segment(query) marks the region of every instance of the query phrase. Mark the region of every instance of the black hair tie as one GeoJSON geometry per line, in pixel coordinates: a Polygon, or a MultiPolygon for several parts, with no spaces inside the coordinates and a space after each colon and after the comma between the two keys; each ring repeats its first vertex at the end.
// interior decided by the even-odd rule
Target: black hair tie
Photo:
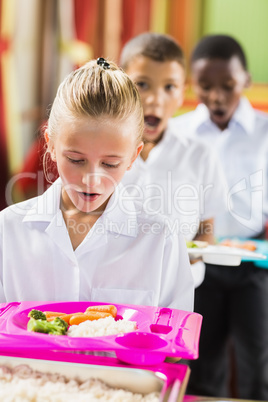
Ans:
{"type": "Polygon", "coordinates": [[[110,64],[103,58],[101,57],[97,59],[97,64],[101,66],[102,67],[106,70],[106,69],[110,69],[110,64]]]}

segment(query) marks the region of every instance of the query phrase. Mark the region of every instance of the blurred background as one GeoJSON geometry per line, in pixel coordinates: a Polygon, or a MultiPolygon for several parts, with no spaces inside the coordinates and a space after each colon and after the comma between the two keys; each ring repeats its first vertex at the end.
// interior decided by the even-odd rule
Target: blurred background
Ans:
{"type": "MultiPolygon", "coordinates": [[[[167,33],[176,38],[184,50],[188,62],[192,50],[199,38],[206,34],[215,33],[230,34],[240,41],[246,52],[253,83],[246,93],[255,108],[268,112],[268,47],[266,41],[268,37],[268,0],[43,0],[0,0],[0,52],[1,56],[0,71],[0,182],[0,210],[7,202],[5,195],[7,184],[23,167],[33,144],[40,134],[40,128],[47,118],[49,108],[54,98],[57,87],[65,75],[91,58],[106,57],[118,62],[119,54],[124,43],[137,34],[147,31],[167,33]]],[[[197,103],[189,84],[183,106],[176,114],[180,114],[194,109],[197,103]]],[[[34,153],[41,151],[33,148],[34,153]]]]}

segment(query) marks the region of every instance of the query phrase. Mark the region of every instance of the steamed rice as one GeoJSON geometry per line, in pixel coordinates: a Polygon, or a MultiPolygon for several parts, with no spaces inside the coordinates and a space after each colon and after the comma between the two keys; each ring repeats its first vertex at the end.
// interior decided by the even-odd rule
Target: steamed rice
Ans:
{"type": "Polygon", "coordinates": [[[67,335],[73,337],[94,337],[112,335],[121,333],[134,332],[137,328],[137,323],[133,321],[130,321],[123,319],[115,321],[113,317],[108,317],[100,319],[91,321],[84,321],[78,325],[74,325],[70,326],[67,332],[67,335]]]}
{"type": "Polygon", "coordinates": [[[23,365],[11,369],[5,366],[0,367],[0,400],[7,402],[75,402],[100,402],[104,401],[119,402],[159,402],[159,393],[155,392],[144,396],[141,394],[134,393],[121,389],[117,389],[110,387],[98,379],[91,378],[84,382],[80,382],[74,379],[70,380],[63,376],[58,374],[44,373],[32,370],[29,366],[23,365]]]}

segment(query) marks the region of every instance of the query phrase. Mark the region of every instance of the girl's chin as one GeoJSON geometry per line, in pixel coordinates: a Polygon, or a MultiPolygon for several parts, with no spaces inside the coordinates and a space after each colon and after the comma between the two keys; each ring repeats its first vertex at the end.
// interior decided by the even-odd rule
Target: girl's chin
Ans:
{"type": "Polygon", "coordinates": [[[98,203],[93,201],[89,202],[84,202],[80,200],[82,199],[71,200],[71,204],[69,207],[65,208],[65,211],[69,213],[70,215],[74,215],[80,213],[90,214],[88,213],[94,214],[94,212],[97,214],[99,214],[99,210],[101,210],[101,208],[102,204],[98,202],[98,203]]]}

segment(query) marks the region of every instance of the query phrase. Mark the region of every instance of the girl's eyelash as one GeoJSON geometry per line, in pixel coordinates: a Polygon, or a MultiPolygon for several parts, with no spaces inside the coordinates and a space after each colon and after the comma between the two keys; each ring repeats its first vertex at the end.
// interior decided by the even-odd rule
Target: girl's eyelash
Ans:
{"type": "Polygon", "coordinates": [[[85,162],[84,161],[84,160],[81,159],[77,160],[73,159],[68,157],[68,160],[72,163],[77,164],[85,162]]]}
{"type": "Polygon", "coordinates": [[[109,168],[117,168],[119,165],[120,164],[114,165],[106,163],[103,163],[103,165],[109,168]]]}
{"type": "MultiPolygon", "coordinates": [[[[78,159],[80,160],[73,159],[69,157],[67,157],[70,162],[74,164],[81,164],[85,161],[82,159],[78,159]]],[[[119,164],[115,165],[103,162],[103,165],[108,168],[116,168],[120,165],[119,164]]]]}

